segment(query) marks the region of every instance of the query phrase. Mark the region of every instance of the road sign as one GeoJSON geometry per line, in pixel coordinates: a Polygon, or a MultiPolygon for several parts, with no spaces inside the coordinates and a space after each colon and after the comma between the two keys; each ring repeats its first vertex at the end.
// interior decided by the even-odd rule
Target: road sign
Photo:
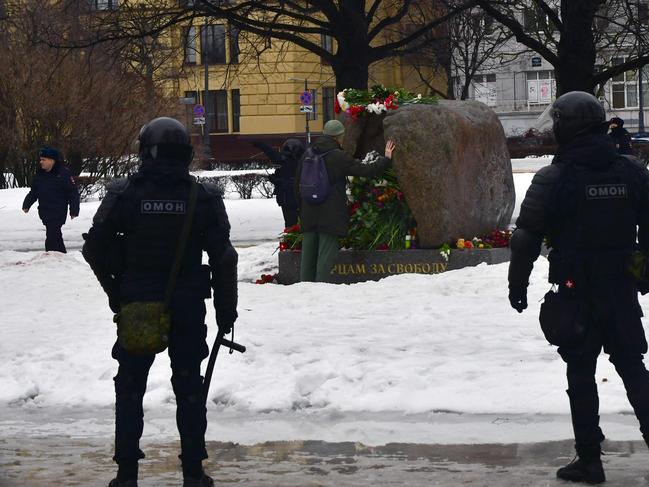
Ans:
{"type": "Polygon", "coordinates": [[[193,111],[194,117],[200,118],[205,116],[205,109],[203,105],[198,104],[194,106],[193,111]]]}
{"type": "Polygon", "coordinates": [[[300,100],[301,104],[306,106],[311,104],[312,100],[312,95],[311,91],[305,90],[300,96],[300,100]]]}
{"type": "Polygon", "coordinates": [[[205,117],[194,117],[193,124],[196,125],[205,125],[205,117]]]}
{"type": "Polygon", "coordinates": [[[301,106],[300,107],[300,112],[305,113],[313,113],[313,106],[311,105],[303,105],[301,106]]]}

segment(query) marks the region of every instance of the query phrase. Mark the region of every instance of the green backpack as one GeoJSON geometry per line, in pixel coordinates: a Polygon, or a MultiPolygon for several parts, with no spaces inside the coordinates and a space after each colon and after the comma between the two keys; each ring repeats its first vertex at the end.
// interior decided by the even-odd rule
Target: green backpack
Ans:
{"type": "Polygon", "coordinates": [[[190,190],[188,210],[184,220],[166,290],[164,301],[147,302],[143,301],[134,302],[123,305],[118,313],[114,316],[113,320],[117,325],[117,341],[128,352],[134,355],[153,355],[165,350],[168,346],[171,328],[171,318],[169,310],[169,306],[179,272],[181,267],[185,249],[192,223],[197,197],[198,184],[193,180],[190,190]]]}

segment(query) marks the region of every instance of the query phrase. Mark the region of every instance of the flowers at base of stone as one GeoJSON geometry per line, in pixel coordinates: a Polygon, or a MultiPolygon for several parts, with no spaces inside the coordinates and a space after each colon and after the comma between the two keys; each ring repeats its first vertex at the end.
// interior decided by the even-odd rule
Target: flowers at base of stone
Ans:
{"type": "Polygon", "coordinates": [[[508,247],[512,232],[509,230],[493,230],[488,236],[479,238],[480,237],[474,237],[471,239],[466,239],[460,238],[455,242],[454,247],[461,250],[464,249],[482,249],[501,248],[508,247]]]}
{"type": "Polygon", "coordinates": [[[361,90],[348,88],[338,93],[334,103],[334,110],[336,114],[344,113],[351,117],[354,121],[367,114],[378,115],[384,114],[390,110],[395,110],[404,105],[409,104],[421,103],[428,104],[436,103],[438,99],[434,96],[429,96],[425,97],[420,94],[415,95],[404,89],[387,88],[381,85],[376,85],[367,90],[361,90]]]}
{"type": "Polygon", "coordinates": [[[262,274],[260,279],[258,279],[254,282],[257,284],[268,284],[270,283],[277,284],[277,274],[262,274]]]}
{"type": "Polygon", "coordinates": [[[440,248],[440,254],[445,261],[448,262],[450,256],[451,250],[451,246],[450,248],[449,244],[445,243],[440,248]]]}
{"type": "Polygon", "coordinates": [[[361,250],[402,250],[406,248],[406,235],[410,233],[415,226],[414,219],[410,210],[406,203],[404,195],[400,189],[394,172],[391,168],[384,175],[383,179],[372,179],[356,177],[351,181],[348,199],[348,212],[350,216],[348,236],[342,241],[343,247],[361,250]]]}
{"type": "Polygon", "coordinates": [[[303,237],[300,224],[299,223],[290,227],[284,228],[283,232],[280,236],[279,251],[293,250],[301,250],[301,248],[303,237]]]}

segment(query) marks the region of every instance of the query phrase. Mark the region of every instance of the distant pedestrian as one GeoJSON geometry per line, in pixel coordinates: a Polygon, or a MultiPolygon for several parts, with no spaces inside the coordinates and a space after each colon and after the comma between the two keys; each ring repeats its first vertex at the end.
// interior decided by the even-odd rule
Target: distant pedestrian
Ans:
{"type": "Polygon", "coordinates": [[[623,126],[625,121],[618,117],[613,117],[610,121],[610,136],[614,141],[618,154],[623,155],[631,155],[632,153],[631,137],[628,131],[623,126]]]}
{"type": "Polygon", "coordinates": [[[39,152],[41,168],[37,172],[32,182],[31,189],[24,200],[22,208],[25,213],[29,212],[31,206],[38,200],[38,210],[39,216],[46,228],[45,250],[66,253],[66,249],[62,237],[61,227],[65,224],[69,207],[70,218],[74,219],[79,215],[80,200],[79,193],[71,173],[63,164],[58,151],[54,148],[45,146],[39,152]]]}
{"type": "Polygon", "coordinates": [[[305,150],[303,143],[299,140],[295,138],[289,138],[284,142],[280,152],[270,146],[256,140],[253,145],[263,151],[271,161],[279,166],[269,180],[275,185],[274,193],[276,196],[277,203],[282,209],[285,228],[291,227],[298,222],[299,206],[295,193],[295,177],[297,165],[305,150]]]}
{"type": "MultiPolygon", "coordinates": [[[[302,246],[300,281],[312,281],[325,282],[329,279],[330,271],[339,249],[338,239],[347,235],[349,219],[346,190],[347,176],[374,177],[381,175],[390,165],[395,144],[392,140],[387,141],[385,148],[385,157],[380,157],[372,163],[365,163],[354,158],[341,149],[345,129],[342,123],[336,120],[330,120],[324,126],[323,135],[316,140],[312,146],[314,152],[323,156],[329,185],[328,195],[322,203],[314,203],[305,199],[305,195],[301,195],[301,219],[304,238],[302,246]]],[[[308,151],[298,165],[296,180],[300,181],[303,166],[306,158],[310,151],[308,151]]]]}

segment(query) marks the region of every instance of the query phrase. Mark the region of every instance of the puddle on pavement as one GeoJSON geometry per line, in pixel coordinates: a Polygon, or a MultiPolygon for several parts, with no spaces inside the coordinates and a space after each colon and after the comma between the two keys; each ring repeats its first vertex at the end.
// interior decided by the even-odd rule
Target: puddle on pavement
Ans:
{"type": "MultiPolygon", "coordinates": [[[[353,487],[368,486],[443,486],[474,485],[484,486],[523,485],[527,487],[565,485],[553,479],[556,468],[572,459],[572,441],[528,444],[436,445],[393,443],[380,446],[369,446],[352,442],[329,443],[320,441],[283,441],[261,443],[249,446],[232,443],[208,442],[209,459],[206,466],[219,486],[353,487]]],[[[81,439],[47,436],[48,437],[10,438],[0,439],[0,487],[67,485],[72,486],[106,486],[116,470],[111,460],[112,448],[111,440],[81,439]]],[[[633,442],[611,442],[605,444],[608,485],[649,486],[649,455],[644,444],[633,442]]],[[[178,457],[179,442],[147,443],[142,446],[147,455],[140,468],[140,487],[182,486],[178,457]]]]}

